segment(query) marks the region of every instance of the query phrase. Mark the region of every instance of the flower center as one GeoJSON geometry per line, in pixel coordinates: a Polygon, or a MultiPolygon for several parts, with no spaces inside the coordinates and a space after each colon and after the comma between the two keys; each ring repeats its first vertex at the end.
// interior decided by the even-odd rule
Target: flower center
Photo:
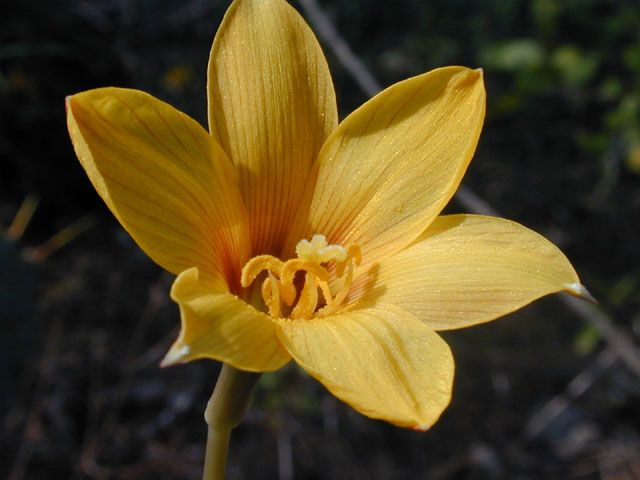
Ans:
{"type": "Polygon", "coordinates": [[[241,285],[246,288],[252,284],[255,279],[261,272],[266,270],[268,274],[261,286],[262,297],[271,317],[280,318],[307,319],[313,317],[322,317],[336,312],[346,297],[353,280],[353,270],[361,261],[360,248],[355,244],[350,244],[346,248],[339,245],[329,245],[324,235],[317,234],[312,237],[311,241],[301,240],[296,247],[297,258],[284,262],[270,255],[257,256],[248,261],[242,270],[241,285]],[[334,275],[344,279],[342,286],[336,294],[332,294],[329,284],[329,271],[322,265],[335,260],[334,275]],[[294,283],[295,277],[298,271],[304,272],[304,282],[299,294],[294,283]],[[325,304],[319,309],[319,288],[325,304]],[[286,306],[287,314],[283,315],[282,303],[286,306]]]}

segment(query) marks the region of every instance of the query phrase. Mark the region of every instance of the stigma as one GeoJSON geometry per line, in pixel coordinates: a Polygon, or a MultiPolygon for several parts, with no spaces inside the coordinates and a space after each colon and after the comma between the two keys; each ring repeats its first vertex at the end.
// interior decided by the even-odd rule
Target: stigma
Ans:
{"type": "Polygon", "coordinates": [[[361,262],[360,248],[355,244],[351,244],[346,247],[329,244],[324,235],[316,234],[309,240],[303,239],[296,246],[296,258],[284,261],[270,255],[260,255],[252,258],[242,269],[241,284],[246,289],[264,270],[268,273],[261,286],[262,297],[271,317],[276,318],[307,319],[326,316],[338,311],[347,296],[352,283],[354,270],[361,262]],[[331,275],[343,279],[342,285],[334,295],[329,284],[331,275]],[[304,281],[299,293],[294,282],[297,272],[304,272],[304,281]],[[330,272],[324,264],[335,262],[334,268],[330,272]]]}

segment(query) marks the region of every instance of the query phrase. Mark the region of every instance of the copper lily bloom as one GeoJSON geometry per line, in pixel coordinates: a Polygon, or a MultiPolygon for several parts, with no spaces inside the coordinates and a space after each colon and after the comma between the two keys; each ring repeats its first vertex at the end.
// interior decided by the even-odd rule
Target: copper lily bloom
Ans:
{"type": "Polygon", "coordinates": [[[208,132],[188,116],[144,92],[117,88],[103,88],[80,93],[67,98],[68,126],[75,150],[94,187],[126,230],[154,261],[177,276],[170,295],[180,306],[182,330],[162,363],[170,365],[205,357],[225,362],[239,369],[258,372],[277,370],[292,358],[336,396],[364,414],[405,427],[427,429],[436,421],[451,399],[454,363],[449,347],[435,331],[481,324],[513,311],[542,296],[563,290],[581,296],[585,291],[571,265],[559,249],[539,235],[512,221],[475,215],[439,215],[456,190],[476,148],[486,110],[482,72],[461,67],[443,68],[394,84],[338,123],[335,95],[327,63],[314,34],[297,12],[283,0],[234,0],[213,42],[208,69],[208,132]]]}

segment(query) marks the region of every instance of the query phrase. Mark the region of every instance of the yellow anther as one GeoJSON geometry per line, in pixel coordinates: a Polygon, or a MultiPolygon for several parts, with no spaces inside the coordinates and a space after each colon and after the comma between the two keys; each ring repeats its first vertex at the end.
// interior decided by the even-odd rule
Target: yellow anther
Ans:
{"type": "Polygon", "coordinates": [[[299,299],[291,313],[291,317],[300,319],[310,318],[315,310],[318,302],[318,293],[314,275],[309,273],[305,274],[305,282],[299,299]]]}
{"type": "Polygon", "coordinates": [[[279,292],[278,283],[273,274],[269,270],[268,277],[270,281],[271,289],[271,295],[268,299],[263,296],[263,298],[268,307],[270,316],[273,318],[282,318],[282,315],[280,307],[280,297],[279,292]]]}
{"type": "Polygon", "coordinates": [[[262,271],[267,270],[275,273],[279,277],[281,273],[284,263],[280,260],[270,255],[260,255],[249,260],[242,269],[241,278],[241,285],[245,288],[249,286],[262,271]]]}
{"type": "MultiPolygon", "coordinates": [[[[286,305],[291,306],[296,298],[297,293],[294,285],[292,284],[285,285],[280,281],[276,279],[278,287],[280,298],[286,305]]],[[[268,297],[272,295],[272,290],[270,277],[266,277],[261,286],[261,291],[263,299],[268,297]]]]}
{"type": "Polygon", "coordinates": [[[333,303],[333,297],[331,293],[330,288],[327,282],[322,281],[318,281],[318,285],[322,292],[325,302],[326,306],[333,303]]]}
{"type": "Polygon", "coordinates": [[[295,273],[302,270],[311,273],[322,281],[327,281],[329,274],[326,269],[319,264],[305,259],[291,259],[284,263],[280,277],[283,283],[286,284],[293,283],[295,273]]]}
{"type": "Polygon", "coordinates": [[[343,284],[341,288],[334,298],[330,301],[327,300],[327,305],[319,310],[317,313],[318,316],[323,317],[336,312],[347,296],[353,281],[353,274],[355,267],[361,263],[361,252],[359,247],[355,244],[350,244],[347,248],[347,257],[345,261],[340,263],[337,263],[335,273],[338,278],[342,278],[346,270],[346,275],[343,284]]]}
{"type": "Polygon", "coordinates": [[[340,305],[346,297],[351,286],[353,279],[353,272],[354,270],[353,263],[349,263],[347,266],[345,279],[342,287],[334,299],[334,304],[340,305]]]}
{"type": "Polygon", "coordinates": [[[261,292],[263,300],[268,307],[268,301],[265,299],[271,299],[272,295],[273,297],[272,291],[271,280],[269,276],[267,276],[264,280],[261,286],[261,292]]]}
{"type": "Polygon", "coordinates": [[[307,319],[315,315],[325,316],[337,311],[347,296],[352,283],[354,269],[361,263],[361,253],[358,245],[352,244],[345,248],[339,245],[329,245],[325,237],[318,234],[312,237],[311,241],[303,240],[296,245],[297,258],[284,262],[270,255],[261,255],[253,258],[242,268],[241,285],[246,288],[251,285],[261,272],[266,270],[268,274],[261,286],[262,297],[271,317],[276,318],[290,317],[296,319],[307,319]],[[329,284],[329,272],[322,264],[335,261],[335,275],[340,278],[344,276],[343,285],[334,297],[329,284]],[[302,290],[298,297],[295,280],[297,272],[305,272],[302,290]],[[318,289],[322,290],[325,306],[317,311],[319,298],[318,289]],[[296,302],[294,309],[286,309],[283,316],[281,302],[290,307],[296,302]]]}

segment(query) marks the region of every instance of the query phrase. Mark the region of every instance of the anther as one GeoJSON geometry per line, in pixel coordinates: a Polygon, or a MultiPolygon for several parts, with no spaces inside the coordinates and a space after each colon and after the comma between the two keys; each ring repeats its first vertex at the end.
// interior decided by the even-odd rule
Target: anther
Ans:
{"type": "Polygon", "coordinates": [[[307,319],[315,315],[325,316],[337,311],[347,296],[352,283],[354,269],[361,263],[361,253],[359,247],[353,243],[345,248],[339,245],[330,245],[323,235],[315,234],[310,241],[302,240],[296,246],[297,258],[284,262],[270,255],[261,255],[253,258],[244,266],[241,276],[241,285],[246,288],[254,281],[261,272],[266,270],[268,275],[264,280],[261,286],[262,297],[271,317],[282,318],[281,301],[291,308],[296,298],[295,279],[297,272],[305,272],[303,287],[295,305],[288,316],[295,319],[307,319]],[[344,277],[343,284],[337,294],[333,297],[329,283],[329,271],[321,265],[335,260],[335,275],[339,278],[344,277]],[[317,311],[319,298],[318,289],[322,290],[325,306],[317,311]]]}
{"type": "Polygon", "coordinates": [[[317,288],[313,274],[307,273],[305,276],[305,282],[298,302],[291,313],[292,318],[310,318],[313,314],[316,308],[318,300],[318,295],[317,288]]]}
{"type": "Polygon", "coordinates": [[[279,276],[284,265],[282,261],[270,255],[260,255],[249,260],[242,269],[241,278],[241,285],[245,288],[249,286],[262,271],[266,270],[274,272],[279,276]]]}
{"type": "Polygon", "coordinates": [[[278,283],[271,271],[268,271],[268,274],[271,286],[271,296],[267,303],[271,317],[276,318],[281,318],[282,316],[280,306],[280,297],[279,292],[278,283]]]}

